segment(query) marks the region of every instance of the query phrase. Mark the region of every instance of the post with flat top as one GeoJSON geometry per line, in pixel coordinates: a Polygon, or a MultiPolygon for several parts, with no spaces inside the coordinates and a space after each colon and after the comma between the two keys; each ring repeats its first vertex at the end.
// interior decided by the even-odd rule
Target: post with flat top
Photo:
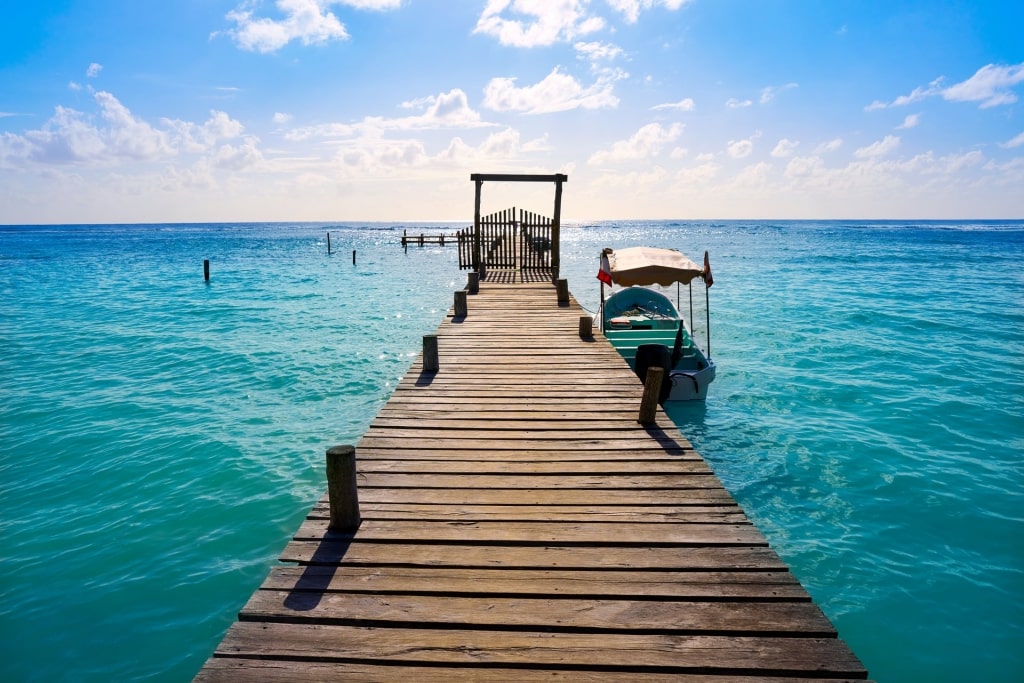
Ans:
{"type": "Polygon", "coordinates": [[[556,281],[557,300],[559,305],[567,305],[569,302],[569,291],[567,279],[561,278],[556,281]]]}
{"type": "Polygon", "coordinates": [[[454,294],[454,316],[462,318],[467,317],[468,313],[467,294],[466,290],[457,290],[454,294]]]}
{"type": "Polygon", "coordinates": [[[326,450],[326,468],[330,509],[329,531],[348,532],[355,531],[360,525],[360,517],[357,488],[357,478],[355,452],[355,447],[350,445],[339,445],[326,450]]]}
{"type": "Polygon", "coordinates": [[[639,413],[638,422],[642,424],[649,424],[654,422],[660,394],[663,377],[665,372],[664,368],[658,367],[649,367],[647,371],[639,413]]]}
{"type": "Polygon", "coordinates": [[[435,372],[439,370],[439,354],[438,339],[437,335],[423,335],[423,372],[435,372]]]}

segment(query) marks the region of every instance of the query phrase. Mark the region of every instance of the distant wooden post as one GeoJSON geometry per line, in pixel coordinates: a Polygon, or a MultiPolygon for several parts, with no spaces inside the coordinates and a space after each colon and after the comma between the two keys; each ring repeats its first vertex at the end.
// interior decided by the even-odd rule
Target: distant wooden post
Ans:
{"type": "Polygon", "coordinates": [[[330,509],[329,531],[348,532],[357,530],[361,521],[358,502],[355,448],[350,445],[333,446],[326,451],[326,468],[330,509]]]}
{"type": "Polygon", "coordinates": [[[466,317],[468,313],[467,292],[464,290],[457,290],[454,294],[454,315],[457,317],[466,317]]]}
{"type": "Polygon", "coordinates": [[[467,291],[471,294],[479,294],[479,272],[468,272],[467,291]]]}
{"type": "Polygon", "coordinates": [[[658,405],[663,377],[666,369],[659,367],[648,367],[639,413],[638,420],[641,424],[648,424],[654,422],[656,412],[658,405]]]}
{"type": "Polygon", "coordinates": [[[426,372],[435,372],[439,370],[439,354],[438,339],[437,335],[423,335],[423,370],[426,372]]]}
{"type": "Polygon", "coordinates": [[[210,263],[208,259],[206,259],[203,264],[204,270],[204,279],[207,283],[210,279],[210,263]]]}
{"type": "Polygon", "coordinates": [[[579,316],[579,336],[582,338],[589,338],[593,336],[592,328],[593,320],[590,316],[586,315],[579,316]]]}
{"type": "Polygon", "coordinates": [[[569,304],[569,292],[567,280],[563,278],[556,280],[557,298],[559,304],[569,304]]]}

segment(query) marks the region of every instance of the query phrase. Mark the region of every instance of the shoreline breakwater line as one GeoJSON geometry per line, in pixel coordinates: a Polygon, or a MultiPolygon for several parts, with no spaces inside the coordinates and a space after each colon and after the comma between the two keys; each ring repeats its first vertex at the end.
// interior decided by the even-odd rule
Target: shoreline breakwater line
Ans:
{"type": "MultiPolygon", "coordinates": [[[[398,382],[462,281],[451,248],[401,249],[401,225],[350,224],[0,227],[0,393],[3,397],[2,534],[2,631],[20,636],[6,641],[1,669],[10,680],[191,679],[323,490],[323,448],[357,440],[398,382]],[[325,234],[329,229],[339,253],[327,258],[325,234]],[[201,265],[211,259],[211,284],[204,285],[201,265]]],[[[562,273],[585,308],[597,307],[596,259],[602,247],[642,244],[710,251],[715,268],[711,322],[720,372],[705,408],[670,413],[877,680],[1017,680],[1022,672],[1021,519],[1022,384],[1024,223],[1011,221],[894,222],[888,221],[616,221],[564,227],[562,273]]]]}

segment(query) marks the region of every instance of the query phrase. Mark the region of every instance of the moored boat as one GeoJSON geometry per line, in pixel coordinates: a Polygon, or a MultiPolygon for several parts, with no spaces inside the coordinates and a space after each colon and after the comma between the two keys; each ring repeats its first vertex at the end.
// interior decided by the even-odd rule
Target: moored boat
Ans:
{"type": "Polygon", "coordinates": [[[703,268],[680,252],[672,249],[632,247],[617,250],[605,249],[601,257],[601,267],[597,278],[601,281],[601,306],[597,316],[600,329],[644,382],[649,367],[661,367],[667,370],[661,391],[661,402],[670,401],[702,400],[706,398],[709,384],[715,379],[716,367],[710,356],[710,333],[707,353],[694,341],[690,325],[667,296],[653,287],[666,287],[687,285],[699,277],[708,288],[713,283],[707,251],[703,268]],[[611,293],[605,298],[605,285],[613,287],[611,293]]]}

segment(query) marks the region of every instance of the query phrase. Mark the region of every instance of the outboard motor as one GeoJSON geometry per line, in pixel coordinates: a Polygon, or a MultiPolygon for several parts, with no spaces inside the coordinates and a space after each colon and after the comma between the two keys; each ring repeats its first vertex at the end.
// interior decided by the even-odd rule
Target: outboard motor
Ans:
{"type": "Polygon", "coordinates": [[[673,367],[669,347],[659,344],[644,344],[637,347],[635,362],[635,372],[642,382],[646,382],[647,370],[651,367],[661,367],[665,370],[659,396],[659,403],[664,403],[670,395],[672,384],[670,377],[670,373],[673,367]]]}

